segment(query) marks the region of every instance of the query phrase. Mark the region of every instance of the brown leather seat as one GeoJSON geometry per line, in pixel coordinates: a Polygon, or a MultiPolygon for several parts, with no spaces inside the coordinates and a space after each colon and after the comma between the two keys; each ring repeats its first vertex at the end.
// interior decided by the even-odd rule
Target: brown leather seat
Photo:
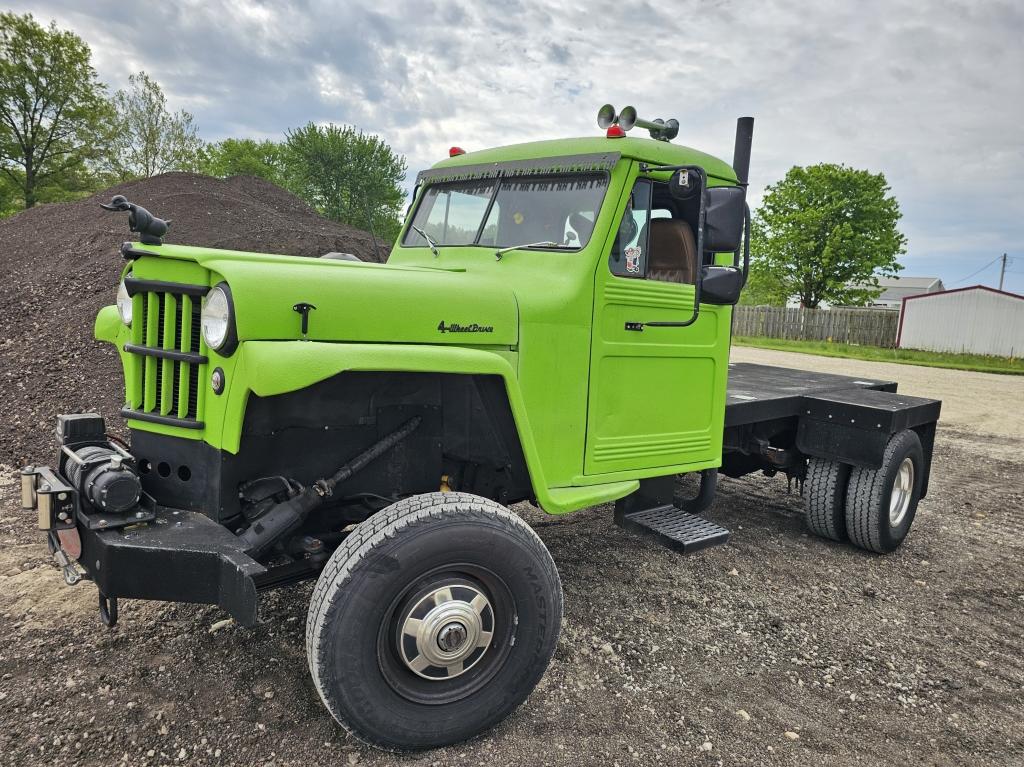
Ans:
{"type": "Polygon", "coordinates": [[[647,278],[652,280],[691,284],[695,283],[697,260],[696,244],[691,227],[684,221],[666,218],[653,218],[649,226],[648,263],[647,278]]]}

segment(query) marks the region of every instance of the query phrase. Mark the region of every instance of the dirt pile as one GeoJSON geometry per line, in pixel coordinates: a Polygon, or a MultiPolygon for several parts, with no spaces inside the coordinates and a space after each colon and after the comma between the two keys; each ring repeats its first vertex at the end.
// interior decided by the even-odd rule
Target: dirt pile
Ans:
{"type": "Polygon", "coordinates": [[[120,428],[123,422],[117,414],[124,401],[120,367],[113,347],[92,340],[93,321],[99,308],[112,303],[123,262],[119,252],[120,243],[129,238],[126,215],[103,212],[98,205],[118,193],[173,223],[165,242],[316,257],[330,251],[351,252],[365,260],[379,260],[370,234],[320,217],[295,196],[261,179],[243,176],[220,180],[194,174],[172,173],[120,185],[78,202],[39,206],[0,222],[0,462],[15,464],[53,459],[55,444],[51,436],[57,413],[93,410],[103,413],[110,427],[120,428]]]}

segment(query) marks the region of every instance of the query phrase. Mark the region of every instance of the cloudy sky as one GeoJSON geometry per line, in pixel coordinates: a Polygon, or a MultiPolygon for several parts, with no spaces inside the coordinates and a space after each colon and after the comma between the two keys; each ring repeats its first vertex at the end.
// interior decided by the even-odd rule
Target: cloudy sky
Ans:
{"type": "Polygon", "coordinates": [[[280,138],[285,130],[311,120],[349,123],[382,136],[409,160],[410,176],[444,156],[450,144],[472,149],[539,138],[596,134],[595,111],[603,102],[636,106],[641,116],[679,118],[681,142],[730,159],[736,116],[756,116],[752,179],[756,199],[793,164],[840,162],[885,173],[904,210],[902,229],[910,241],[903,275],[942,277],[948,287],[997,282],[999,255],[1010,253],[1006,289],[1024,292],[1024,3],[983,0],[792,1],[676,0],[653,2],[391,2],[196,0],[127,3],[110,0],[9,0],[5,5],[74,30],[90,44],[100,77],[116,90],[133,71],[145,70],[161,83],[173,107],[193,111],[205,139],[241,136],[280,138]]]}

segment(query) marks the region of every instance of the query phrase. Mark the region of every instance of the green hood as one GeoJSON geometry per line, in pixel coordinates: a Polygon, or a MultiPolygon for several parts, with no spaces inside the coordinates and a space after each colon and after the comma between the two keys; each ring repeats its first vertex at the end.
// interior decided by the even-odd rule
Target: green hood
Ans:
{"type": "Polygon", "coordinates": [[[172,245],[138,247],[160,257],[141,257],[131,269],[137,278],[186,282],[168,261],[191,261],[203,268],[207,285],[225,281],[231,289],[239,341],[300,339],[301,316],[292,307],[303,302],[317,307],[309,312],[308,341],[490,345],[515,345],[518,341],[517,303],[513,291],[484,275],[456,269],[405,266],[250,253],[172,245]]]}

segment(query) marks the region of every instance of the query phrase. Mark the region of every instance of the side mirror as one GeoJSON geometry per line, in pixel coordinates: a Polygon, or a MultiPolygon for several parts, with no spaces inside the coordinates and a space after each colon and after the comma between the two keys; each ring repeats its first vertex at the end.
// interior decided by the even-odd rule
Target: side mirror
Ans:
{"type": "Polygon", "coordinates": [[[735,252],[740,246],[744,226],[745,202],[745,191],[742,187],[734,186],[732,187],[708,187],[706,194],[704,239],[703,246],[705,251],[716,252],[735,252]]]}
{"type": "Polygon", "coordinates": [[[715,305],[734,305],[738,302],[744,282],[743,271],[735,267],[713,266],[702,266],[700,302],[715,305]]]}

